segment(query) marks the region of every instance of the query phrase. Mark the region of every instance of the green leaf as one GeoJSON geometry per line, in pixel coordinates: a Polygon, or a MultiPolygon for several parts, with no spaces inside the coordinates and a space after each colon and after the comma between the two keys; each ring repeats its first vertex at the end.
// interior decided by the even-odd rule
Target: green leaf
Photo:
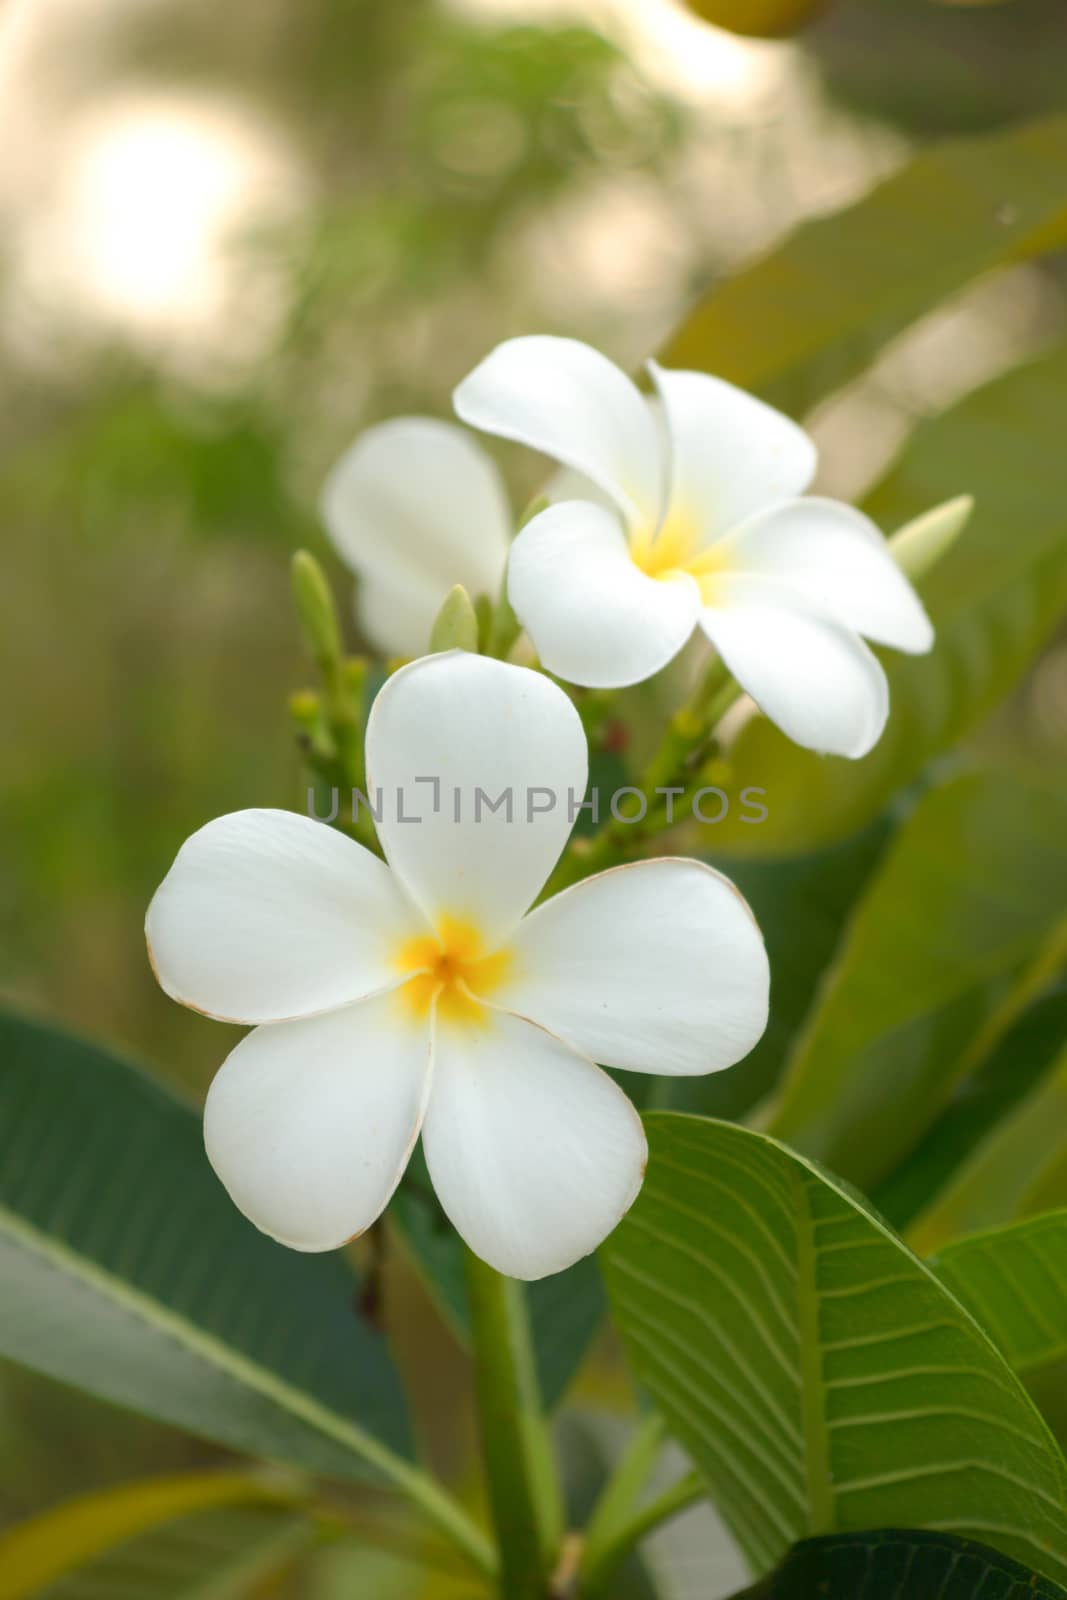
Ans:
{"type": "Polygon", "coordinates": [[[213,1472],[124,1484],[64,1503],[0,1534],[0,1600],[110,1600],[120,1596],[151,1595],[153,1600],[220,1600],[246,1592],[249,1584],[281,1568],[315,1541],[316,1523],[286,1496],[247,1476],[213,1472]]]}
{"type": "Polygon", "coordinates": [[[873,1190],[871,1197],[879,1212],[898,1230],[905,1230],[922,1211],[929,1208],[990,1135],[1025,1103],[1051,1069],[1067,1035],[1067,984],[1062,984],[1033,1004],[1005,1034],[959,1089],[913,1150],[887,1179],[873,1190]]]}
{"type": "Polygon", "coordinates": [[[654,1083],[653,1102],[660,1109],[692,1110],[732,1119],[740,1118],[776,1087],[799,1029],[810,1010],[853,908],[886,848],[893,828],[884,817],[851,839],[819,852],[775,861],[708,859],[730,877],[749,903],[765,939],[772,974],[771,1003],[768,1027],[756,1047],[735,1068],[703,1078],[661,1078],[654,1083]]]}
{"type": "Polygon", "coordinates": [[[1067,1050],[1062,1049],[1053,1066],[1033,1092],[980,1143],[948,1184],[909,1229],[909,1240],[922,1254],[930,1254],[961,1234],[996,1226],[1055,1204],[1067,1204],[1067,1050]]]}
{"type": "Polygon", "coordinates": [[[655,1112],[645,1117],[651,1155],[645,1185],[632,1210],[601,1250],[609,1293],[632,1366],[707,1482],[713,1499],[757,1573],[770,1569],[796,1541],[812,1534],[912,1525],[977,1537],[1061,1582],[1067,1574],[1067,1466],[1025,1390],[981,1328],[924,1263],[837,1181],[774,1140],[732,1124],[655,1112]]]}
{"type": "Polygon", "coordinates": [[[309,1518],[273,1508],[244,1506],[199,1513],[147,1534],[37,1593],[36,1600],[117,1600],[123,1596],[151,1596],[151,1600],[246,1600],[254,1586],[279,1573],[312,1546],[316,1530],[309,1518]]]}
{"type": "MultiPolygon", "coordinates": [[[[523,1286],[528,1303],[540,1395],[546,1407],[554,1407],[562,1398],[605,1320],[606,1300],[596,1259],[587,1258],[566,1271],[523,1286]]],[[[416,1151],[409,1176],[395,1195],[389,1213],[391,1224],[399,1231],[423,1282],[448,1325],[464,1347],[469,1349],[471,1334],[465,1282],[463,1246],[436,1203],[422,1157],[416,1151]]]]}
{"type": "Polygon", "coordinates": [[[0,1247],[6,1307],[0,1323],[0,1353],[63,1381],[238,1450],[282,1459],[310,1470],[356,1480],[392,1475],[412,1449],[405,1402],[384,1342],[353,1307],[359,1283],[340,1256],[307,1257],[272,1243],[239,1215],[207,1164],[198,1116],[160,1085],[102,1050],[27,1020],[0,1017],[0,1129],[0,1247]]]}
{"type": "Polygon", "coordinates": [[[848,929],[836,964],[800,1042],[766,1126],[775,1136],[789,1140],[866,1190],[885,1177],[922,1136],[968,1071],[967,1049],[1005,1002],[1058,924],[1067,896],[1067,794],[1033,789],[1007,777],[961,776],[924,797],[889,849],[848,929]]]}
{"type": "MultiPolygon", "coordinates": [[[[1067,244],[1067,118],[1057,116],[981,137],[952,141],[929,149],[850,208],[802,225],[771,253],[712,290],[672,338],[662,358],[666,365],[706,370],[750,388],[798,416],[863,369],[887,342],[933,307],[991,269],[1051,252],[1067,244]]],[[[946,494],[928,497],[927,506],[971,486],[957,484],[946,494]]]]}
{"type": "Polygon", "coordinates": [[[987,1546],[969,1540],[917,1530],[881,1530],[806,1540],[794,1547],[780,1567],[764,1580],[736,1596],[734,1600],[810,1600],[817,1595],[832,1596],[836,1600],[919,1600],[923,1597],[944,1600],[992,1600],[1067,1600],[1067,1591],[987,1546]]]}
{"type": "Polygon", "coordinates": [[[1063,495],[1062,434],[1059,410],[1067,379],[1067,345],[972,394],[951,411],[917,429],[896,465],[866,502],[866,510],[888,531],[962,490],[975,495],[976,512],[959,540],[918,586],[938,634],[932,655],[915,657],[883,652],[890,688],[890,718],[875,750],[858,762],[823,757],[792,744],[764,718],[754,718],[741,732],[730,754],[737,783],[763,786],[769,815],[759,827],[742,825],[729,815],[717,829],[725,852],[768,855],[808,850],[858,830],[883,810],[892,795],[918,777],[931,761],[968,734],[1011,691],[1050,636],[1067,606],[1067,496],[1063,495]]]}
{"type": "Polygon", "coordinates": [[[994,1339],[1010,1366],[1024,1381],[1059,1438],[1067,1437],[1067,1283],[1063,1267],[1067,1256],[1067,1210],[1060,1210],[955,1241],[930,1262],[933,1268],[994,1339]]]}

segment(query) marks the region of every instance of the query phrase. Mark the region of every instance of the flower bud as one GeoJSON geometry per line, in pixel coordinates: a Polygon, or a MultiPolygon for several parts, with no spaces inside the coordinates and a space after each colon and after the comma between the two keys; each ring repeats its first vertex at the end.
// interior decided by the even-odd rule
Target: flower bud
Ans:
{"type": "Polygon", "coordinates": [[[431,632],[428,651],[432,654],[455,649],[478,652],[479,626],[475,608],[467,591],[462,585],[457,584],[449,592],[438,613],[431,632]]]}
{"type": "Polygon", "coordinates": [[[888,541],[890,553],[903,573],[913,582],[919,579],[942,558],[956,541],[972,514],[975,502],[970,495],[962,495],[924,513],[897,531],[888,541]]]}
{"type": "Polygon", "coordinates": [[[307,550],[299,550],[293,555],[291,567],[293,591],[303,635],[311,654],[324,670],[328,671],[339,663],[341,655],[340,631],[335,607],[327,580],[317,560],[307,550]]]}

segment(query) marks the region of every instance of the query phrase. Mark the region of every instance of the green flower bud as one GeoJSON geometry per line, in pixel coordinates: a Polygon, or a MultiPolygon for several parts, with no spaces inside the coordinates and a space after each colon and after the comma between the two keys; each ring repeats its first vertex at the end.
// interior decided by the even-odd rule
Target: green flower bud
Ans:
{"type": "Polygon", "coordinates": [[[341,658],[341,638],[337,615],[329,585],[319,563],[307,550],[299,550],[293,556],[291,566],[293,591],[302,631],[309,650],[325,673],[335,669],[341,658]]]}
{"type": "Polygon", "coordinates": [[[888,541],[890,552],[902,572],[912,581],[919,579],[938,562],[956,541],[972,514],[975,502],[970,495],[962,495],[924,513],[897,531],[888,541]]]}
{"type": "Polygon", "coordinates": [[[479,626],[475,608],[467,591],[463,586],[457,584],[450,591],[442,605],[432,628],[429,644],[430,654],[456,649],[477,652],[479,639],[479,626]]]}

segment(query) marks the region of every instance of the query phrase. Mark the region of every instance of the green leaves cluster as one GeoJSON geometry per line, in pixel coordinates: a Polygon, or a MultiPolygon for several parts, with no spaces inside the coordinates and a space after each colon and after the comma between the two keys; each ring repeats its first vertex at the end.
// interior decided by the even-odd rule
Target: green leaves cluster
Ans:
{"type": "Polygon", "coordinates": [[[603,1249],[610,1296],[635,1370],[711,1487],[714,1499],[756,1571],[765,1571],[806,1535],[886,1527],[924,1527],[983,1540],[1060,1579],[1067,1578],[1067,1466],[1041,1417],[992,1341],[938,1278],[852,1194],[817,1167],[764,1135],[716,1121],[659,1114],[646,1118],[651,1151],[648,1177],[639,1201],[603,1249]]]}

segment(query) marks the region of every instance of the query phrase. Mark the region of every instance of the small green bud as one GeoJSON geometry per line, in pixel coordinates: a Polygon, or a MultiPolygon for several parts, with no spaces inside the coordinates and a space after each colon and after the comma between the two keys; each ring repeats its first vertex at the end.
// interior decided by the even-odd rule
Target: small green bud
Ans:
{"type": "Polygon", "coordinates": [[[488,649],[492,619],[492,605],[488,595],[482,593],[475,596],[473,602],[478,631],[478,641],[477,648],[479,652],[486,653],[488,649]]]}
{"type": "Polygon", "coordinates": [[[312,655],[324,670],[335,669],[341,658],[341,638],[337,615],[329,585],[319,563],[307,550],[299,550],[293,556],[291,566],[292,585],[299,619],[306,643],[312,655]]]}
{"type": "Polygon", "coordinates": [[[509,600],[505,581],[492,616],[488,644],[488,653],[502,660],[507,659],[513,646],[521,633],[521,625],[512,608],[509,600]]]}
{"type": "Polygon", "coordinates": [[[921,515],[897,531],[888,541],[890,552],[901,571],[912,581],[919,579],[942,558],[956,541],[969,520],[974,507],[974,499],[967,494],[946,502],[921,515]]]}
{"type": "Polygon", "coordinates": [[[361,695],[366,683],[369,665],[367,658],[362,656],[352,656],[345,661],[343,669],[343,680],[346,687],[357,697],[361,695]]]}
{"type": "Polygon", "coordinates": [[[438,613],[432,629],[429,644],[430,654],[456,649],[477,652],[479,637],[479,625],[474,605],[465,587],[457,584],[449,592],[438,613]]]}
{"type": "Polygon", "coordinates": [[[292,720],[298,727],[307,731],[313,731],[318,725],[321,715],[321,703],[319,695],[311,690],[302,690],[292,693],[289,699],[289,709],[292,720]]]}

